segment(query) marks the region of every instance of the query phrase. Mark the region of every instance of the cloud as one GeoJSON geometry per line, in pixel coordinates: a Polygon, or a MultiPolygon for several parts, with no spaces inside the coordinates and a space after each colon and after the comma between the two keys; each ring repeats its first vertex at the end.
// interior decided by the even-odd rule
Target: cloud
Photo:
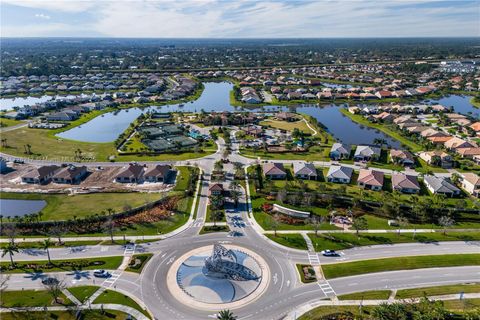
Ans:
{"type": "Polygon", "coordinates": [[[50,20],[51,17],[48,15],[46,15],[41,13],[39,14],[35,14],[35,18],[36,17],[41,19],[50,20]]]}
{"type": "Polygon", "coordinates": [[[170,0],[120,0],[116,1],[104,0],[93,1],[89,0],[44,0],[1,0],[12,5],[38,9],[46,12],[45,17],[60,12],[72,15],[72,19],[65,22],[72,35],[89,29],[87,35],[99,35],[113,37],[176,37],[244,38],[291,37],[383,37],[434,36],[478,36],[480,32],[480,4],[476,1],[463,1],[407,0],[403,1],[383,0],[350,1],[346,0],[321,0],[309,1],[273,0],[261,1],[185,0],[178,1],[170,0]]]}

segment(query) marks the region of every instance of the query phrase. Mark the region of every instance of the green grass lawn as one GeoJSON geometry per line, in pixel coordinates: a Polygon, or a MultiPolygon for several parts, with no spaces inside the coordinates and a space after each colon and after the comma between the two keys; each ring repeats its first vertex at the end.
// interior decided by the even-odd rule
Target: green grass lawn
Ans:
{"type": "Polygon", "coordinates": [[[24,123],[24,121],[11,119],[4,118],[0,118],[0,128],[8,127],[13,126],[24,123]]]}
{"type": "Polygon", "coordinates": [[[429,296],[433,296],[453,294],[459,294],[460,292],[469,293],[480,293],[480,283],[473,283],[469,284],[465,284],[451,285],[428,287],[398,290],[395,297],[397,299],[407,299],[421,297],[425,295],[429,296]]]}
{"type": "Polygon", "coordinates": [[[284,246],[286,246],[292,248],[303,250],[307,250],[307,245],[305,241],[305,240],[301,234],[277,234],[277,237],[273,234],[267,234],[266,236],[270,239],[284,246]]]}
{"type": "Polygon", "coordinates": [[[205,226],[200,230],[199,234],[205,234],[217,232],[226,232],[230,231],[230,228],[228,226],[218,225],[216,226],[205,226]]]}
{"type": "MultiPolygon", "coordinates": [[[[36,312],[29,312],[28,315],[20,312],[14,312],[2,313],[1,320],[17,320],[21,319],[36,320],[44,320],[48,319],[59,320],[78,320],[77,316],[75,312],[67,311],[40,311],[36,312]]],[[[123,320],[132,319],[129,315],[120,311],[112,310],[103,310],[103,312],[100,310],[89,310],[88,309],[80,311],[80,319],[85,320],[123,320]]]]}
{"type": "Polygon", "coordinates": [[[110,257],[100,257],[88,259],[72,259],[52,260],[52,265],[47,268],[48,262],[47,260],[26,261],[15,261],[15,269],[10,269],[10,261],[2,261],[0,264],[5,273],[23,273],[40,271],[45,272],[59,272],[79,270],[111,269],[113,270],[118,268],[123,260],[123,256],[114,256],[110,257]],[[81,267],[75,266],[83,262],[93,262],[96,261],[100,262],[100,264],[94,264],[81,267]],[[61,263],[72,263],[72,266],[62,266],[61,263]],[[31,267],[36,265],[36,268],[31,267]]]}
{"type": "Polygon", "coordinates": [[[305,121],[301,120],[299,120],[291,122],[283,121],[272,119],[267,119],[265,120],[260,122],[259,125],[263,126],[267,126],[278,129],[288,131],[292,131],[296,128],[301,131],[308,134],[313,134],[313,132],[307,125],[305,121]]]}
{"type": "Polygon", "coordinates": [[[152,258],[153,254],[151,253],[147,253],[143,254],[139,254],[133,255],[130,261],[129,265],[126,270],[127,271],[138,273],[141,273],[143,269],[149,260],[152,258]]]}
{"type": "MultiPolygon", "coordinates": [[[[48,291],[42,290],[23,290],[21,291],[4,291],[0,296],[0,305],[5,308],[18,307],[40,307],[56,305],[52,296],[48,291]]],[[[59,298],[63,300],[63,305],[73,305],[73,303],[69,300],[62,294],[59,298]]],[[[2,320],[4,314],[2,314],[2,320]]]]}
{"type": "MultiPolygon", "coordinates": [[[[69,247],[80,246],[89,245],[96,245],[100,243],[102,241],[97,240],[85,241],[65,241],[62,245],[58,245],[57,240],[56,238],[51,238],[52,242],[55,242],[54,248],[69,247]]],[[[17,242],[16,244],[19,249],[32,248],[42,248],[43,246],[43,242],[30,242],[26,241],[28,242],[17,242]]],[[[2,243],[1,245],[0,243],[0,249],[4,249],[7,245],[6,243],[2,243]]],[[[68,238],[64,239],[62,237],[62,241],[67,240],[68,240],[68,238]]]]}
{"type": "Polygon", "coordinates": [[[118,304],[128,306],[133,308],[143,313],[146,317],[151,318],[148,312],[140,307],[140,305],[128,296],[116,291],[110,290],[106,290],[92,303],[99,304],[118,304]]]}
{"type": "Polygon", "coordinates": [[[392,292],[389,290],[380,290],[376,291],[372,291],[360,292],[342,295],[338,296],[339,301],[340,300],[387,300],[392,292]]]}
{"type": "Polygon", "coordinates": [[[162,195],[155,193],[140,193],[136,192],[130,193],[123,192],[119,193],[101,193],[83,194],[71,196],[64,194],[60,194],[8,193],[2,192],[0,198],[5,199],[45,200],[47,203],[46,207],[41,211],[43,214],[40,220],[65,220],[79,218],[83,218],[90,215],[99,214],[109,208],[119,212],[123,211],[127,207],[137,207],[160,199],[162,195]]]}
{"type": "Polygon", "coordinates": [[[83,303],[84,302],[97,291],[100,287],[96,286],[74,286],[76,287],[71,287],[67,290],[81,302],[83,303]]]}
{"type": "Polygon", "coordinates": [[[423,243],[429,242],[450,241],[480,241],[480,233],[476,232],[450,232],[445,235],[441,232],[429,233],[416,233],[414,238],[412,233],[402,233],[390,232],[388,233],[360,233],[358,238],[355,233],[341,233],[319,234],[316,236],[312,233],[308,234],[317,252],[327,249],[338,250],[350,248],[358,246],[363,246],[387,244],[406,243],[418,242],[423,243]]]}
{"type": "Polygon", "coordinates": [[[329,154],[332,145],[316,145],[311,147],[308,152],[295,152],[273,153],[265,152],[263,149],[256,152],[252,151],[254,149],[241,147],[240,150],[240,154],[246,157],[253,158],[258,158],[272,160],[298,160],[321,161],[330,161],[329,154]]]}
{"type": "Polygon", "coordinates": [[[423,268],[443,267],[466,266],[475,266],[480,265],[480,254],[453,254],[451,255],[442,255],[418,256],[377,259],[368,260],[343,263],[330,264],[322,266],[324,274],[327,279],[350,276],[368,273],[372,273],[386,271],[407,270],[423,268]]]}

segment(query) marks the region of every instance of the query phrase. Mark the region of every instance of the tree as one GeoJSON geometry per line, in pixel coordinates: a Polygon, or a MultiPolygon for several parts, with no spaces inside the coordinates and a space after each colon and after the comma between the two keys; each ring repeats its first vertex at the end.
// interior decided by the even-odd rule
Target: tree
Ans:
{"type": "Polygon", "coordinates": [[[220,320],[235,320],[238,318],[229,310],[228,309],[220,311],[218,315],[217,314],[217,319],[220,320]]]}
{"type": "Polygon", "coordinates": [[[241,194],[238,190],[233,190],[231,191],[230,192],[231,197],[233,200],[236,208],[238,205],[241,194]]]}
{"type": "Polygon", "coordinates": [[[277,236],[277,232],[279,225],[279,220],[280,218],[278,214],[275,214],[273,218],[270,222],[269,224],[271,229],[274,231],[274,235],[275,237],[277,236]]]}
{"type": "Polygon", "coordinates": [[[46,249],[48,259],[48,263],[51,264],[51,259],[49,251],[49,249],[53,243],[51,242],[50,238],[43,240],[42,247],[45,251],[46,249]]]}
{"type": "Polygon", "coordinates": [[[362,217],[357,217],[353,219],[352,226],[356,231],[357,239],[359,236],[359,231],[368,229],[368,223],[365,217],[361,216],[362,217]]]}
{"type": "Polygon", "coordinates": [[[104,225],[105,230],[109,233],[111,239],[111,243],[114,243],[114,239],[113,239],[115,227],[116,227],[116,223],[114,219],[113,215],[109,215],[106,220],[105,224],[104,225]]]}
{"type": "Polygon", "coordinates": [[[441,225],[443,228],[443,234],[446,235],[446,231],[448,227],[451,227],[455,223],[454,219],[447,215],[443,215],[445,216],[441,216],[438,221],[439,225],[441,225]]]}
{"type": "Polygon", "coordinates": [[[66,286],[63,280],[59,280],[58,278],[54,277],[50,277],[48,281],[45,281],[44,286],[46,290],[54,299],[55,303],[58,303],[58,298],[62,295],[62,291],[66,289],[66,286]]]}
{"type": "Polygon", "coordinates": [[[223,195],[219,194],[212,194],[210,197],[210,202],[212,210],[212,211],[220,209],[223,205],[224,199],[223,195]]]}
{"type": "Polygon", "coordinates": [[[215,210],[211,212],[211,218],[213,222],[214,227],[216,227],[216,222],[221,219],[222,213],[223,212],[215,210]]]}
{"type": "Polygon", "coordinates": [[[319,230],[321,225],[323,221],[323,217],[315,215],[313,215],[310,219],[310,223],[313,225],[315,233],[315,236],[318,236],[318,230],[319,230]]]}
{"type": "Polygon", "coordinates": [[[397,216],[397,218],[396,218],[398,226],[399,226],[398,231],[398,235],[399,235],[401,231],[400,231],[402,227],[404,227],[408,225],[408,219],[406,217],[402,216],[397,216]]]}
{"type": "Polygon", "coordinates": [[[15,265],[13,258],[14,254],[19,252],[18,246],[14,243],[13,242],[9,242],[3,250],[2,257],[1,255],[2,259],[8,252],[9,255],[12,267],[16,266],[15,265]]]}

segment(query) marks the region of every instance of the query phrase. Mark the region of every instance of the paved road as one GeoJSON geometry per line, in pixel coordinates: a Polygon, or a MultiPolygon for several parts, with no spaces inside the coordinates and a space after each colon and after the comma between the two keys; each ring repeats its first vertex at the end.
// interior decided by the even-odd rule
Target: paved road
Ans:
{"type": "MultiPolygon", "coordinates": [[[[292,310],[308,301],[329,297],[334,294],[368,290],[380,287],[407,287],[422,283],[439,284],[478,280],[480,267],[451,268],[392,272],[315,282],[307,285],[300,283],[295,263],[312,263],[312,259],[326,264],[334,262],[419,254],[478,252],[478,243],[449,242],[436,244],[405,244],[344,250],[341,257],[332,259],[318,256],[314,253],[286,248],[273,243],[262,234],[255,221],[248,218],[247,201],[244,189],[237,209],[228,214],[227,221],[231,228],[241,233],[241,236],[233,237],[226,233],[218,233],[198,235],[205,221],[208,200],[208,188],[211,182],[211,175],[215,161],[220,160],[226,143],[220,138],[217,142],[219,148],[216,153],[197,160],[178,162],[174,164],[188,164],[200,167],[203,171],[198,210],[194,221],[182,232],[161,241],[136,246],[136,252],[154,252],[153,256],[140,275],[127,272],[119,272],[114,281],[103,282],[103,280],[93,278],[91,271],[58,273],[59,277],[63,278],[69,286],[74,285],[99,284],[128,292],[145,303],[157,319],[211,319],[218,310],[200,311],[190,307],[172,296],[167,287],[167,274],[172,263],[185,253],[197,247],[211,245],[215,243],[234,244],[252,250],[264,258],[270,270],[271,278],[268,286],[260,298],[234,311],[241,319],[281,319],[292,310]],[[239,223],[232,224],[234,215],[239,223]]],[[[80,247],[75,249],[59,248],[50,249],[53,259],[95,257],[111,255],[121,255],[125,254],[123,246],[97,246],[80,247]]],[[[9,279],[8,284],[10,290],[25,288],[41,288],[41,280],[46,274],[15,274],[9,279]]],[[[42,250],[23,251],[14,257],[18,260],[44,260],[46,256],[42,250]]],[[[238,155],[238,144],[233,142],[233,152],[229,157],[230,161],[239,162],[246,166],[256,161],[238,155]]],[[[227,178],[225,184],[229,184],[232,179],[233,169],[232,164],[226,164],[227,178]]],[[[123,165],[117,163],[107,165],[123,165]]],[[[8,260],[7,255],[2,261],[8,260]]]]}

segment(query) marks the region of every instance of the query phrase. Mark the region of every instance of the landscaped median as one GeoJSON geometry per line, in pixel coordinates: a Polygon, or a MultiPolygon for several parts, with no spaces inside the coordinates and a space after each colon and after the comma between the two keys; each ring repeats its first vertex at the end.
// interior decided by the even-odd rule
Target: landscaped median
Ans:
{"type": "Polygon", "coordinates": [[[151,318],[149,313],[145,310],[136,302],[128,296],[116,291],[110,290],[106,290],[92,303],[97,304],[115,304],[124,305],[130,307],[139,311],[144,314],[147,318],[151,318]]]}
{"type": "Polygon", "coordinates": [[[124,256],[113,256],[111,257],[100,257],[88,259],[76,259],[52,260],[50,264],[47,260],[29,261],[16,261],[13,267],[10,262],[0,262],[0,271],[3,273],[16,273],[39,272],[60,272],[82,270],[86,270],[103,269],[114,270],[118,268],[122,262],[124,256]]]}
{"type": "Polygon", "coordinates": [[[452,254],[450,255],[440,255],[418,256],[391,258],[376,259],[323,265],[322,268],[325,278],[328,279],[351,276],[370,273],[391,271],[408,270],[424,268],[447,267],[470,266],[476,266],[480,265],[480,254],[452,254]]]}

